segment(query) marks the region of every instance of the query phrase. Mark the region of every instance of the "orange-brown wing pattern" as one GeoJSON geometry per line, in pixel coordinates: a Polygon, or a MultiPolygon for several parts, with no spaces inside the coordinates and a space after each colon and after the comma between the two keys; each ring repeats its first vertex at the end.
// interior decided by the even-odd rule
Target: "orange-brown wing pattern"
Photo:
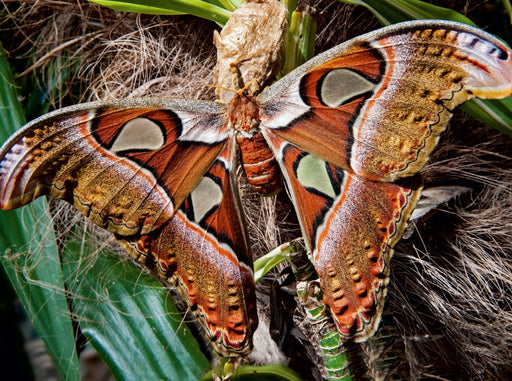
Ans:
{"type": "Polygon", "coordinates": [[[255,290],[252,268],[252,262],[237,197],[237,190],[232,181],[233,145],[231,141],[171,219],[159,229],[132,241],[123,241],[129,252],[148,267],[157,269],[160,276],[174,280],[182,293],[187,296],[192,309],[198,316],[217,353],[227,357],[248,354],[252,347],[252,335],[257,325],[255,290]]]}
{"type": "Polygon", "coordinates": [[[278,190],[278,173],[273,168],[274,159],[279,163],[321,280],[325,303],[331,308],[340,332],[347,338],[363,341],[375,331],[380,318],[389,277],[389,263],[395,243],[399,240],[421,191],[415,174],[423,167],[457,105],[472,97],[499,98],[512,94],[512,52],[496,39],[477,29],[455,23],[428,20],[401,24],[367,34],[325,52],[283,78],[256,98],[239,93],[225,106],[211,102],[171,99],[147,99],[79,105],[49,114],[20,129],[0,150],[0,209],[19,208],[44,193],[68,201],[98,225],[112,231],[136,259],[176,283],[200,319],[217,352],[226,357],[248,354],[257,321],[251,260],[234,182],[235,139],[241,144],[241,156],[252,184],[263,194],[278,190]],[[267,143],[276,157],[269,154],[267,143]]]}
{"type": "Polygon", "coordinates": [[[413,175],[422,168],[447,125],[453,109],[470,98],[501,98],[512,94],[512,53],[504,44],[482,31],[462,24],[430,21],[405,23],[376,31],[342,44],[311,60],[285,77],[260,96],[262,124],[284,139],[337,166],[374,180],[392,181],[413,175]]]}
{"type": "Polygon", "coordinates": [[[47,115],[25,126],[4,145],[0,153],[0,208],[11,209],[24,205],[40,195],[47,194],[66,200],[98,225],[120,235],[130,235],[148,232],[160,226],[172,216],[177,208],[213,162],[225,144],[228,134],[222,130],[224,124],[220,107],[212,107],[206,102],[192,102],[192,107],[173,101],[161,101],[150,102],[144,100],[119,102],[109,104],[99,103],[76,106],[47,115]],[[198,103],[200,111],[192,111],[194,103],[198,103]]]}
{"type": "Polygon", "coordinates": [[[284,141],[270,133],[268,138],[280,164],[307,242],[312,252],[313,263],[319,276],[325,303],[330,309],[340,333],[347,339],[362,341],[373,335],[378,326],[383,308],[389,279],[389,268],[394,246],[403,234],[408,220],[420,195],[421,188],[419,179],[413,178],[398,184],[370,180],[340,169],[284,141]]]}
{"type": "Polygon", "coordinates": [[[303,234],[311,249],[314,264],[320,278],[325,303],[329,306],[341,334],[347,338],[362,341],[372,335],[379,323],[389,276],[389,266],[394,244],[399,240],[420,194],[419,180],[412,178],[424,165],[457,105],[473,97],[500,98],[512,94],[512,53],[504,44],[478,29],[455,23],[429,20],[402,24],[379,30],[352,40],[314,58],[272,86],[260,96],[262,132],[279,162],[300,221],[303,234]]]}
{"type": "Polygon", "coordinates": [[[5,209],[19,207],[41,195],[48,194],[68,201],[96,224],[113,232],[133,257],[165,279],[173,280],[196,313],[218,353],[229,357],[248,353],[252,347],[252,334],[257,324],[252,263],[237,197],[237,190],[233,183],[234,141],[226,125],[223,106],[207,102],[162,100],[129,100],[120,102],[87,104],[58,111],[28,124],[2,147],[0,166],[0,206],[5,209]]]}

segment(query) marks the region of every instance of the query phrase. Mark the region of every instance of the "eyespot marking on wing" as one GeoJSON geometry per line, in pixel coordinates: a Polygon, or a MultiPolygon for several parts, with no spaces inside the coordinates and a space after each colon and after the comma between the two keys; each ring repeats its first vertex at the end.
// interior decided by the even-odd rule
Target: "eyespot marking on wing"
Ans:
{"type": "Polygon", "coordinates": [[[211,177],[204,176],[190,194],[191,202],[193,209],[193,217],[195,222],[199,223],[211,213],[213,209],[219,206],[222,200],[222,188],[211,177]]]}
{"type": "Polygon", "coordinates": [[[313,189],[320,193],[333,199],[336,197],[336,193],[334,189],[329,175],[325,166],[325,162],[313,155],[305,155],[300,158],[296,164],[296,174],[297,178],[301,184],[303,186],[307,189],[313,189]]]}
{"type": "Polygon", "coordinates": [[[109,150],[115,153],[127,151],[138,151],[155,150],[161,148],[165,142],[165,135],[162,127],[152,120],[147,118],[140,117],[128,121],[121,129],[109,150]]]}
{"type": "Polygon", "coordinates": [[[375,87],[374,83],[365,78],[360,74],[352,70],[342,68],[330,70],[322,77],[318,83],[318,89],[317,89],[320,100],[328,107],[338,107],[346,103],[350,100],[354,98],[373,91],[375,87]]]}

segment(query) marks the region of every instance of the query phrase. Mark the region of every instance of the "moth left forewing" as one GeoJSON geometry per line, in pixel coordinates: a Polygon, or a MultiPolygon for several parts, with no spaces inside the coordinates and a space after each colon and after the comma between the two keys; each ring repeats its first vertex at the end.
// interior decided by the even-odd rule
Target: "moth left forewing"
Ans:
{"type": "Polygon", "coordinates": [[[420,179],[412,178],[399,184],[372,181],[335,167],[313,155],[305,152],[270,133],[266,135],[280,163],[288,189],[294,203],[306,241],[312,252],[313,262],[319,276],[325,303],[330,309],[340,333],[347,339],[362,341],[373,335],[378,325],[384,304],[389,278],[389,266],[394,246],[402,235],[420,194],[420,179]]]}
{"type": "Polygon", "coordinates": [[[229,357],[248,354],[252,347],[251,338],[257,324],[255,292],[251,257],[241,211],[238,204],[237,192],[233,176],[234,148],[231,140],[189,195],[173,217],[159,229],[128,241],[124,241],[125,246],[134,257],[148,267],[156,269],[159,276],[174,282],[198,317],[217,353],[229,357]]]}
{"type": "Polygon", "coordinates": [[[5,209],[18,207],[45,193],[69,202],[93,222],[111,231],[136,260],[165,279],[173,280],[198,316],[217,352],[228,357],[248,354],[252,347],[251,336],[257,324],[252,263],[233,178],[233,165],[235,156],[234,141],[226,120],[224,106],[216,103],[173,99],[143,99],[115,102],[98,102],[72,107],[49,114],[25,126],[3,146],[0,157],[0,206],[5,209]]]}
{"type": "Polygon", "coordinates": [[[51,113],[30,123],[18,131],[0,150],[0,208],[11,209],[24,205],[40,195],[47,194],[66,200],[98,225],[120,235],[130,235],[153,230],[169,219],[222,149],[229,134],[224,129],[223,106],[207,102],[158,99],[141,99],[116,102],[97,102],[71,107],[51,113]]]}
{"type": "Polygon", "coordinates": [[[390,181],[413,175],[422,168],[450,119],[452,110],[461,103],[476,96],[483,98],[501,98],[512,94],[512,53],[504,44],[481,30],[453,22],[427,20],[403,23],[373,32],[342,44],[316,57],[294,71],[272,86],[260,96],[262,124],[282,138],[331,163],[371,179],[390,181]]]}

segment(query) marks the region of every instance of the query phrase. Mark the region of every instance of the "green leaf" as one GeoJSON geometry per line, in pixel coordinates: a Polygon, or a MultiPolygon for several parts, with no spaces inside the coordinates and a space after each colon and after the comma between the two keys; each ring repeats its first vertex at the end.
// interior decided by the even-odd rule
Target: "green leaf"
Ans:
{"type": "Polygon", "coordinates": [[[440,19],[456,21],[472,25],[476,25],[472,21],[460,13],[450,9],[437,6],[417,0],[339,0],[349,4],[362,5],[372,12],[383,25],[388,25],[404,21],[416,19],[440,19]]]}
{"type": "Polygon", "coordinates": [[[512,97],[508,97],[508,98],[497,100],[492,99],[488,100],[474,99],[464,104],[461,108],[466,112],[475,118],[492,127],[512,137],[512,97]]]}
{"type": "Polygon", "coordinates": [[[288,30],[286,34],[284,46],[284,62],[282,66],[281,73],[284,75],[301,65],[314,56],[314,47],[316,32],[316,23],[312,16],[307,13],[308,8],[304,11],[295,11],[291,13],[288,30]]]}
{"type": "Polygon", "coordinates": [[[503,6],[504,7],[509,19],[509,20],[512,25],[512,4],[510,0],[502,0],[503,6]]]}
{"type": "Polygon", "coordinates": [[[271,365],[259,366],[240,366],[231,378],[232,381],[247,381],[252,380],[256,381],[265,380],[272,381],[270,380],[281,381],[301,381],[301,378],[294,372],[284,365],[278,364],[269,364],[271,365]]]}
{"type": "Polygon", "coordinates": [[[256,283],[262,278],[272,269],[279,264],[289,259],[290,255],[299,251],[303,250],[299,240],[289,242],[281,245],[265,255],[257,259],[254,263],[254,277],[256,283]]]}
{"type": "Polygon", "coordinates": [[[216,22],[221,26],[225,25],[231,14],[231,11],[221,6],[216,3],[223,3],[226,1],[213,2],[209,2],[198,0],[152,0],[148,1],[138,0],[89,0],[92,2],[114,9],[127,12],[134,12],[148,14],[175,15],[184,14],[188,14],[192,15],[216,22]]]}
{"type": "Polygon", "coordinates": [[[144,273],[132,263],[124,261],[119,256],[105,251],[94,252],[93,256],[80,254],[84,249],[81,243],[67,242],[62,261],[68,291],[73,295],[73,314],[78,317],[82,331],[90,343],[103,359],[117,380],[196,380],[208,370],[209,363],[172,300],[168,290],[152,277],[144,273]]]}
{"type": "MultiPolygon", "coordinates": [[[[236,367],[234,374],[228,379],[231,381],[247,381],[251,380],[258,381],[262,380],[269,381],[301,381],[301,378],[297,374],[287,367],[281,364],[269,364],[271,365],[255,366],[244,365],[236,367]]],[[[203,381],[213,380],[212,376],[209,374],[200,379],[203,381]]]]}
{"type": "Polygon", "coordinates": [[[241,0],[212,0],[207,2],[223,7],[227,10],[232,11],[239,8],[241,5],[243,1],[241,0]]]}
{"type": "MultiPolygon", "coordinates": [[[[63,380],[80,380],[80,376],[73,331],[64,291],[64,284],[58,256],[57,247],[45,199],[41,198],[22,210],[2,211],[0,215],[0,240],[2,252],[0,259],[4,270],[7,275],[36,330],[45,343],[63,380]]],[[[0,138],[3,142],[19,127],[25,123],[23,112],[12,81],[12,74],[3,49],[0,44],[0,118],[2,125],[0,132],[0,138]]]]}

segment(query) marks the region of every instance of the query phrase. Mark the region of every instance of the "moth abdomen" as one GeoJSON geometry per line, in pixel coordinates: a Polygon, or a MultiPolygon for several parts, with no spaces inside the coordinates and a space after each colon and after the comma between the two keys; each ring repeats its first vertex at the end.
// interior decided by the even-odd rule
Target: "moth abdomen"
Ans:
{"type": "Polygon", "coordinates": [[[249,182],[258,193],[265,195],[271,195],[277,193],[281,190],[281,186],[280,171],[274,155],[268,146],[262,134],[259,132],[248,138],[241,135],[237,136],[237,141],[240,147],[243,168],[249,182]]]}

